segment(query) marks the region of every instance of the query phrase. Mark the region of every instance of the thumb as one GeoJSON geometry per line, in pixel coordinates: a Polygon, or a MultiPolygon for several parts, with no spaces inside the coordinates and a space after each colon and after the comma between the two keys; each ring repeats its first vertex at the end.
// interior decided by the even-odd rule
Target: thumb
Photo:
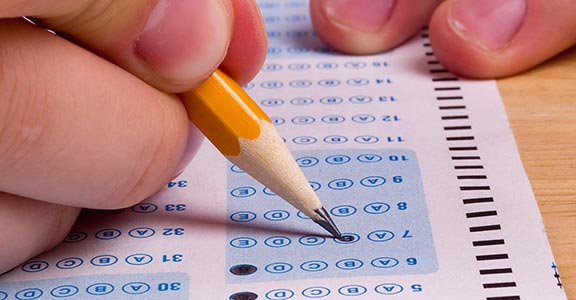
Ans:
{"type": "Polygon", "coordinates": [[[232,36],[234,13],[232,3],[228,0],[196,0],[192,1],[170,0],[140,0],[136,1],[120,0],[57,0],[39,1],[13,0],[0,2],[0,18],[27,16],[36,23],[57,33],[109,60],[138,76],[150,84],[169,92],[182,92],[195,86],[211,74],[224,58],[232,36]]]}
{"type": "Polygon", "coordinates": [[[397,46],[421,30],[422,26],[427,23],[435,8],[442,0],[356,0],[310,0],[310,7],[311,20],[315,30],[321,40],[329,46],[341,52],[359,54],[371,54],[387,50],[397,46]]]}
{"type": "Polygon", "coordinates": [[[447,0],[435,11],[430,24],[430,39],[436,55],[442,64],[453,72],[467,77],[491,78],[511,75],[523,71],[536,65],[570,47],[576,43],[576,1],[554,0],[492,0],[488,1],[468,0],[447,0]]]}

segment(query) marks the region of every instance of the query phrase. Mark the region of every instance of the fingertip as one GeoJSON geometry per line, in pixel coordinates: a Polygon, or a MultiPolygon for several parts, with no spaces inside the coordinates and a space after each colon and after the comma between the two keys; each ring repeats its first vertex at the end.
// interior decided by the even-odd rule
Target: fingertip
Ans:
{"type": "Polygon", "coordinates": [[[507,0],[480,1],[472,0],[447,0],[437,9],[430,22],[430,40],[436,56],[445,67],[457,75],[474,78],[497,78],[513,75],[531,68],[570,47],[576,42],[576,34],[573,29],[576,24],[576,1],[507,0]]]}
{"type": "MultiPolygon", "coordinates": [[[[484,28],[480,29],[469,29],[468,26],[474,20],[462,18],[470,18],[474,13],[469,11],[477,8],[471,6],[464,16],[460,15],[456,17],[459,12],[463,3],[456,1],[446,1],[437,8],[431,19],[429,30],[431,44],[434,50],[435,55],[442,64],[453,73],[460,76],[472,78],[494,78],[508,75],[517,71],[507,62],[501,61],[500,56],[505,53],[504,45],[498,46],[495,41],[490,47],[483,44],[478,38],[474,37],[472,32],[476,31],[486,35],[489,35],[489,24],[481,24],[484,28]]],[[[501,40],[500,43],[508,43],[507,41],[501,40]]]]}
{"type": "Polygon", "coordinates": [[[446,4],[441,4],[436,10],[431,18],[429,26],[429,31],[430,41],[435,55],[444,67],[448,69],[454,74],[466,77],[475,77],[475,71],[483,69],[476,56],[471,55],[466,43],[457,35],[455,35],[448,21],[448,9],[446,4]]]}
{"type": "Polygon", "coordinates": [[[402,43],[421,29],[427,21],[440,0],[423,1],[413,0],[385,0],[381,1],[363,0],[310,0],[310,6],[311,20],[318,35],[327,45],[341,52],[357,54],[371,54],[388,50],[402,43]]]}
{"type": "Polygon", "coordinates": [[[339,0],[333,1],[315,0],[311,0],[309,4],[311,21],[317,34],[322,41],[330,47],[334,49],[345,53],[362,54],[367,54],[376,53],[387,49],[389,46],[384,43],[382,37],[383,28],[386,24],[390,16],[395,5],[395,1],[361,1],[339,0]]]}
{"type": "Polygon", "coordinates": [[[135,41],[134,48],[137,60],[132,62],[131,68],[135,68],[143,79],[162,90],[174,93],[182,92],[192,89],[208,77],[224,59],[232,35],[233,9],[229,1],[213,0],[191,1],[176,1],[160,0],[152,10],[145,26],[135,41]]]}

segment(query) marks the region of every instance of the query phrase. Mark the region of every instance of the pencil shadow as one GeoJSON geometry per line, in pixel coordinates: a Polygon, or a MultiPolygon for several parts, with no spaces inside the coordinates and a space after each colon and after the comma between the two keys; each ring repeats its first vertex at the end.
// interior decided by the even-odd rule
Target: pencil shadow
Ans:
{"type": "MultiPolygon", "coordinates": [[[[226,231],[231,228],[237,233],[241,232],[247,234],[303,236],[315,236],[329,238],[333,237],[327,233],[318,225],[309,220],[302,220],[303,226],[314,226],[314,228],[306,229],[293,227],[285,223],[260,220],[255,220],[248,222],[235,222],[220,214],[195,214],[185,213],[181,214],[160,212],[154,216],[154,224],[160,226],[186,226],[192,228],[202,228],[203,231],[214,232],[226,231]]],[[[102,223],[116,224],[119,222],[125,223],[127,214],[133,214],[127,209],[111,211],[85,210],[75,225],[76,228],[102,223]]],[[[127,222],[139,223],[139,217],[127,222]]]]}
{"type": "MultiPolygon", "coordinates": [[[[270,222],[256,220],[248,222],[236,222],[224,219],[220,216],[203,214],[204,215],[184,216],[179,216],[175,218],[174,216],[165,216],[165,218],[171,222],[176,222],[193,227],[203,228],[204,230],[215,231],[225,231],[228,229],[233,228],[236,233],[242,232],[246,234],[250,234],[255,235],[259,234],[266,235],[303,236],[315,236],[327,238],[333,238],[330,234],[324,233],[322,228],[318,224],[318,230],[297,228],[291,227],[286,224],[276,223],[270,226],[270,222]]],[[[310,220],[303,220],[303,222],[309,222],[315,224],[310,220]]]]}

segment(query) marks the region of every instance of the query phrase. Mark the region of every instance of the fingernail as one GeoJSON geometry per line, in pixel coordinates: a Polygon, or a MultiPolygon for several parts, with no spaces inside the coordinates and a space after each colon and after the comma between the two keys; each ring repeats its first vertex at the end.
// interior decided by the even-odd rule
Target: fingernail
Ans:
{"type": "Polygon", "coordinates": [[[189,122],[189,130],[187,144],[185,149],[178,164],[172,177],[175,178],[179,176],[186,168],[195,156],[199,149],[204,139],[204,137],[197,127],[193,123],[189,122]]]}
{"type": "Polygon", "coordinates": [[[503,49],[507,47],[518,31],[523,21],[526,11],[526,4],[525,0],[460,0],[452,3],[449,13],[449,23],[456,33],[465,39],[476,43],[481,47],[490,51],[503,49]]]}
{"type": "Polygon", "coordinates": [[[385,25],[389,18],[397,0],[321,0],[321,6],[327,19],[336,25],[347,27],[355,30],[359,30],[367,32],[374,32],[379,30],[385,25]]]}
{"type": "Polygon", "coordinates": [[[230,7],[219,0],[158,0],[150,15],[146,24],[135,43],[135,52],[146,65],[160,78],[177,83],[205,79],[218,65],[224,57],[230,39],[232,12],[230,7]]]}

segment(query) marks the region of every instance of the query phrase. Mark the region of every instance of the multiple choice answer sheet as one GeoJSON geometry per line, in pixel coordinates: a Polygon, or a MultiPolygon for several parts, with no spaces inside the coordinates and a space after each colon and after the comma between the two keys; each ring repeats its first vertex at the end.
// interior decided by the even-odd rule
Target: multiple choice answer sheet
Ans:
{"type": "Polygon", "coordinates": [[[322,45],[311,30],[306,1],[267,1],[259,1],[270,38],[269,56],[259,75],[245,89],[268,113],[305,174],[347,239],[337,240],[220,155],[207,141],[187,170],[156,195],[132,207],[114,211],[86,211],[61,246],[23,264],[0,277],[0,299],[197,299],[201,300],[362,299],[442,300],[453,299],[502,300],[565,300],[537,205],[523,170],[498,92],[494,81],[469,81],[453,76],[438,63],[428,41],[426,30],[399,48],[384,54],[358,57],[334,53],[322,45]]]}

